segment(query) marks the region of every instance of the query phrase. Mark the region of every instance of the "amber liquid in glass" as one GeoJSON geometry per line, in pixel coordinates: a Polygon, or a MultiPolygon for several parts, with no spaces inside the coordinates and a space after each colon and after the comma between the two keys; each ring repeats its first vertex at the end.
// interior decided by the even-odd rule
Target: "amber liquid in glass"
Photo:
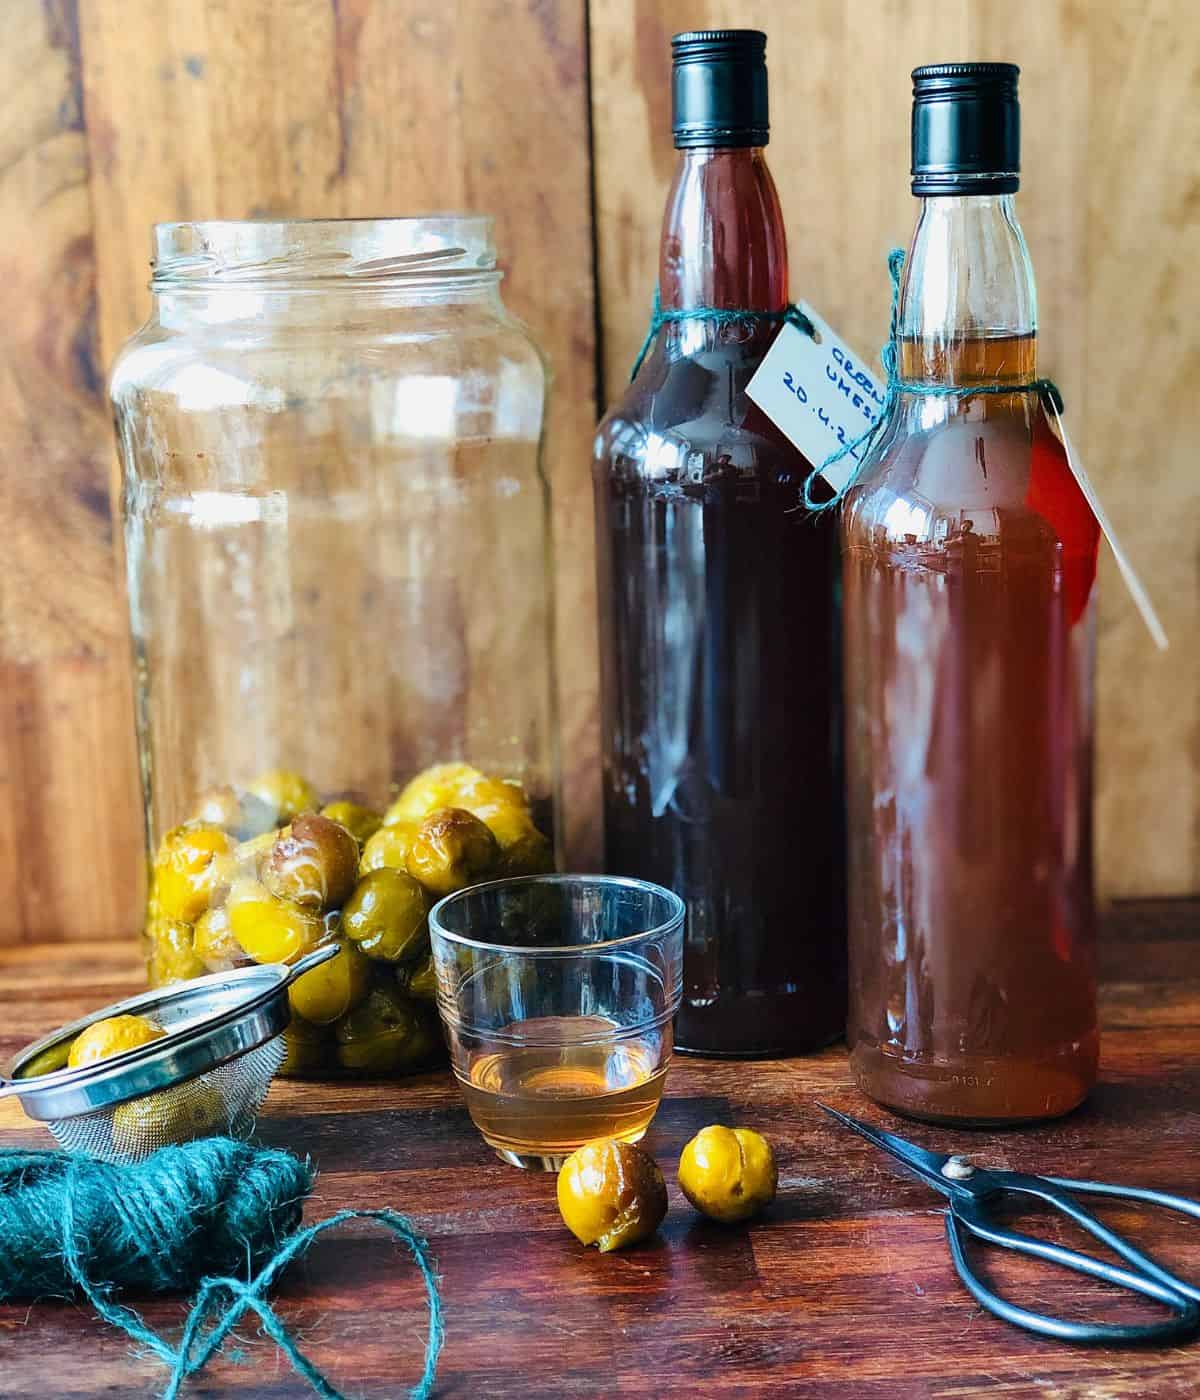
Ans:
{"type": "MultiPolygon", "coordinates": [[[[842,789],[837,535],[835,522],[803,511],[800,492],[810,466],[745,395],[746,386],[778,332],[776,323],[689,321],[665,327],[635,382],[600,425],[594,471],[600,602],[606,870],[667,885],[688,904],[683,997],[675,1028],[679,1049],[729,1056],[793,1053],[825,1044],[842,1033],[845,1005],[844,814],[842,789]]],[[[723,307],[778,311],[787,304],[786,247],[777,196],[760,150],[685,152],[667,208],[659,268],[665,308],[723,307]]]]}
{"type": "Polygon", "coordinates": [[[596,1016],[542,1018],[510,1027],[511,1032],[525,1031],[543,1041],[554,1037],[560,1043],[505,1047],[476,1054],[470,1061],[468,1077],[459,1079],[472,1120],[493,1147],[521,1156],[561,1157],[594,1138],[611,1137],[634,1143],[642,1138],[661,1101],[670,1048],[669,1035],[665,1045],[637,1039],[597,1039],[616,1032],[614,1023],[596,1016]]]}
{"type": "MultiPolygon", "coordinates": [[[[1091,843],[1090,652],[1097,528],[1033,394],[976,398],[949,419],[897,439],[885,460],[887,486],[869,478],[849,496],[843,527],[850,841],[851,1063],[862,1090],[897,1111],[932,1120],[1001,1123],[1052,1117],[1079,1104],[1095,1080],[1097,1045],[1091,843]]],[[[998,336],[937,348],[901,343],[900,376],[953,383],[1027,382],[1036,374],[1034,337],[998,336]]]]}

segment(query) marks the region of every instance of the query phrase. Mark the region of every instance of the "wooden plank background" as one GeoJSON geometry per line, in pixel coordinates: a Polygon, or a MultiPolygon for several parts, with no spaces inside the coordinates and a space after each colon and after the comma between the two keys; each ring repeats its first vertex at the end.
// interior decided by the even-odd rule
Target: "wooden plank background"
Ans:
{"type": "Polygon", "coordinates": [[[1167,894],[1200,889],[1200,496],[1194,464],[1200,354],[1199,16],[1188,0],[1018,0],[1003,7],[980,0],[742,0],[5,0],[0,9],[0,496],[6,546],[0,588],[0,940],[120,936],[139,922],[141,821],[132,741],[128,641],[110,510],[111,450],[103,376],[117,348],[145,315],[149,224],[171,218],[405,213],[456,205],[495,212],[508,301],[548,352],[556,373],[548,459],[555,491],[561,691],[571,860],[591,864],[597,850],[595,658],[589,457],[598,401],[618,393],[645,322],[663,197],[674,159],[669,140],[668,37],[685,26],[736,23],[768,30],[773,119],[772,161],[788,214],[794,292],[810,297],[861,348],[878,345],[886,323],[885,249],[908,238],[914,208],[907,192],[908,70],[918,62],[967,57],[1013,59],[1022,65],[1025,165],[1021,206],[1041,289],[1044,368],[1062,384],[1088,465],[1163,614],[1174,646],[1156,655],[1109,564],[1104,567],[1098,692],[1100,884],[1104,894],[1167,894]]]}
{"type": "Polygon", "coordinates": [[[657,220],[673,161],[664,59],[671,34],[683,28],[737,23],[767,29],[772,123],[769,155],[787,218],[793,296],[805,296],[861,351],[880,346],[888,325],[887,250],[910,237],[916,205],[908,191],[910,70],[920,63],[957,59],[1009,60],[1020,63],[1023,143],[1021,215],[1034,262],[1040,298],[1041,366],[1064,390],[1072,431],[1118,531],[1155,599],[1173,644],[1165,657],[1154,649],[1105,550],[1098,645],[1098,877],[1103,894],[1162,894],[1200,889],[1200,480],[1196,465],[1200,290],[1200,12],[1187,0],[1111,0],[1083,5],[1064,0],[882,0],[848,5],[835,0],[591,0],[591,17],[600,308],[606,382],[615,393],[639,343],[655,271],[657,220]]]}

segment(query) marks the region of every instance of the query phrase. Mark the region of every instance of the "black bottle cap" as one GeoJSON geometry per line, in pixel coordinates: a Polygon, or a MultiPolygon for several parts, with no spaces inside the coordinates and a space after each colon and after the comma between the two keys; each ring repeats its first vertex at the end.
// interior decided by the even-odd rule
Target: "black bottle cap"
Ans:
{"type": "Polygon", "coordinates": [[[1017,91],[1019,67],[1006,63],[949,63],[923,66],[913,71],[912,145],[912,194],[923,196],[1015,192],[1019,186],[1020,152],[1020,124],[1017,91]]]}
{"type": "Polygon", "coordinates": [[[672,77],[673,131],[675,148],[765,146],[769,139],[768,90],[765,56],[766,35],[758,30],[724,29],[692,31],[675,35],[672,41],[673,72],[672,77]]]}

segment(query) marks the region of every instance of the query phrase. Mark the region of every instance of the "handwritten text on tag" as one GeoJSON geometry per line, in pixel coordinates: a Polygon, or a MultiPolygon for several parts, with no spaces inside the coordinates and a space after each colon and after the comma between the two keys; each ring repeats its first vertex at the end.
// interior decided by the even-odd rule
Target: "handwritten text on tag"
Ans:
{"type": "MultiPolygon", "coordinates": [[[[850,447],[877,419],[884,403],[884,390],[865,366],[809,304],[799,305],[817,332],[813,337],[786,322],[747,386],[746,392],[815,468],[840,449],[850,449],[820,474],[835,492],[843,491],[868,450],[868,444],[850,447]]],[[[1084,471],[1055,404],[1047,398],[1046,411],[1064,447],[1068,465],[1111,548],[1127,588],[1157,646],[1167,648],[1167,636],[1145,589],[1120,543],[1095,490],[1084,471]]]]}
{"type": "MultiPolygon", "coordinates": [[[[828,456],[854,442],[877,419],[884,402],[884,391],[863,363],[806,302],[799,305],[816,330],[815,339],[789,323],[784,325],[747,386],[747,393],[812,465],[817,468],[828,456]]],[[[835,491],[841,491],[857,468],[866,449],[865,443],[834,462],[822,476],[835,491]]]]}

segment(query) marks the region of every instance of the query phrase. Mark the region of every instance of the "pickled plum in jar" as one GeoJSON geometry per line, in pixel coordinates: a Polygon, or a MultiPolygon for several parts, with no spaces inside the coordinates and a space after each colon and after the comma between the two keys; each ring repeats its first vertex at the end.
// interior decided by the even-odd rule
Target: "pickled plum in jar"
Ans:
{"type": "Polygon", "coordinates": [[[301,978],[289,991],[292,1013],[282,1074],[295,1076],[388,1075],[418,1070],[436,1059],[441,1048],[427,921],[428,910],[446,889],[505,874],[540,874],[553,850],[519,781],[487,777],[478,769],[461,763],[437,765],[415,776],[383,812],[342,798],[300,813],[286,794],[302,794],[310,809],[319,806],[320,795],[303,776],[277,769],[270,775],[278,824],[239,842],[238,833],[246,830],[246,803],[230,794],[270,789],[256,780],[243,790],[226,784],[195,804],[196,817],[166,831],[153,861],[146,937],[149,980],[158,985],[259,962],[290,962],[325,942],[337,942],[339,955],[301,978]]]}

